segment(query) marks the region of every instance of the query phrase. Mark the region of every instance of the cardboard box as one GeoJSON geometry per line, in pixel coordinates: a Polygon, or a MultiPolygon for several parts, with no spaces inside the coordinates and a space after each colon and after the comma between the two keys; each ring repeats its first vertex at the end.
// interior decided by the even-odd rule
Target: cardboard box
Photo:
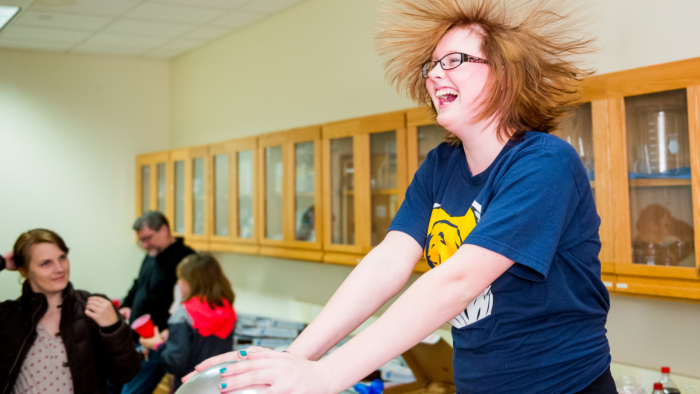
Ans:
{"type": "Polygon", "coordinates": [[[406,352],[402,356],[414,374],[416,381],[411,383],[387,386],[385,387],[384,394],[452,394],[456,393],[453,378],[452,358],[453,354],[453,350],[451,346],[439,336],[435,335],[431,336],[406,352]]]}

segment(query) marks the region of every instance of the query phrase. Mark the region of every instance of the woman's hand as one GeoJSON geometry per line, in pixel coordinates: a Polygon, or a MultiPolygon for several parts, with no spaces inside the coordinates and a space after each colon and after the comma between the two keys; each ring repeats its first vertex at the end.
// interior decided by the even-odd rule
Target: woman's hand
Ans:
{"type": "MultiPolygon", "coordinates": [[[[156,350],[156,346],[166,341],[163,337],[163,333],[159,332],[157,325],[154,330],[154,336],[150,338],[146,338],[140,337],[138,342],[145,348],[152,350],[156,350]]],[[[168,330],[164,330],[164,332],[166,331],[168,330]]]]}
{"type": "Polygon", "coordinates": [[[230,361],[243,359],[250,353],[257,353],[272,352],[271,349],[255,346],[251,346],[245,350],[227,353],[207,359],[195,367],[195,370],[182,378],[183,383],[193,377],[198,373],[203,371],[215,365],[230,361]]]}
{"type": "Polygon", "coordinates": [[[101,327],[108,327],[117,323],[119,320],[115,311],[114,306],[111,301],[99,296],[93,296],[88,298],[85,314],[96,322],[101,327]]]}
{"type": "Polygon", "coordinates": [[[130,320],[131,314],[131,308],[127,307],[123,307],[119,309],[119,313],[128,321],[130,320]]]}
{"type": "Polygon", "coordinates": [[[322,362],[309,360],[284,352],[269,351],[260,353],[250,353],[243,358],[248,361],[231,364],[222,370],[222,382],[219,387],[222,393],[228,392],[251,386],[269,386],[264,393],[314,394],[339,392],[344,388],[332,387],[332,373],[323,370],[322,362]]]}
{"type": "Polygon", "coordinates": [[[6,253],[2,255],[5,260],[5,269],[12,271],[16,270],[16,267],[14,263],[13,252],[11,251],[6,253]]]}

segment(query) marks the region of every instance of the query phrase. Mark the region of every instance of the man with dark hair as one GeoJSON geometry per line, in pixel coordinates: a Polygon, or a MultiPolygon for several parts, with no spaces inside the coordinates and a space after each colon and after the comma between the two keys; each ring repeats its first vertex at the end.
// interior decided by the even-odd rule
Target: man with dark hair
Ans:
{"type": "MultiPolygon", "coordinates": [[[[135,221],[133,228],[136,232],[140,245],[147,253],[143,261],[138,278],[134,282],[119,311],[130,323],[141,316],[149,313],[154,325],[162,331],[168,328],[169,309],[173,301],[173,290],[177,281],[176,268],[183,258],[196,252],[184,245],[182,238],[174,238],[171,232],[168,221],[162,213],[151,211],[145,213],[135,221]]],[[[122,390],[122,394],[145,393],[151,394],[157,386],[164,373],[159,364],[156,352],[149,352],[142,362],[141,372],[128,384],[122,390]]]]}

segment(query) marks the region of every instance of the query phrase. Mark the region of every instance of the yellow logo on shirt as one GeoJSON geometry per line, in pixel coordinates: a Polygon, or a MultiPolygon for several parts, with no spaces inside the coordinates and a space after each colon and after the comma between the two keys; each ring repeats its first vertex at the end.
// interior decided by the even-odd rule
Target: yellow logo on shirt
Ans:
{"type": "Polygon", "coordinates": [[[441,264],[454,254],[459,248],[478,222],[478,212],[474,213],[474,206],[470,207],[466,214],[460,217],[450,217],[437,203],[432,212],[428,228],[428,235],[424,252],[426,260],[431,267],[435,267],[441,264]]]}

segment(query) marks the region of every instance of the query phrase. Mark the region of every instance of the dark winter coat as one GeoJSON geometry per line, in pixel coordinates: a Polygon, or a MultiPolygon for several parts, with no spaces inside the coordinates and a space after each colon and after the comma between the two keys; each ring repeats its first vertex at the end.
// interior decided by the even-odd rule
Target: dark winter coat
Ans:
{"type": "Polygon", "coordinates": [[[174,287],[177,281],[176,268],[183,258],[196,252],[184,245],[182,238],[176,238],[176,241],[156,256],[146,256],[142,264],[139,275],[123,302],[121,307],[128,307],[132,309],[130,323],[145,314],[150,314],[153,324],[161,330],[168,328],[169,309],[173,302],[174,287]]]}
{"type": "MultiPolygon", "coordinates": [[[[63,293],[59,331],[66,349],[67,361],[72,377],[75,394],[108,393],[107,380],[117,383],[127,383],[140,371],[141,359],[135,348],[128,325],[121,319],[113,326],[102,328],[84,313],[88,298],[93,295],[84,291],[77,290],[69,283],[63,293]]],[[[24,282],[21,298],[0,303],[0,394],[11,393],[18,377],[24,360],[37,336],[36,327],[48,308],[47,298],[42,294],[33,292],[28,281],[24,282]]]]}

